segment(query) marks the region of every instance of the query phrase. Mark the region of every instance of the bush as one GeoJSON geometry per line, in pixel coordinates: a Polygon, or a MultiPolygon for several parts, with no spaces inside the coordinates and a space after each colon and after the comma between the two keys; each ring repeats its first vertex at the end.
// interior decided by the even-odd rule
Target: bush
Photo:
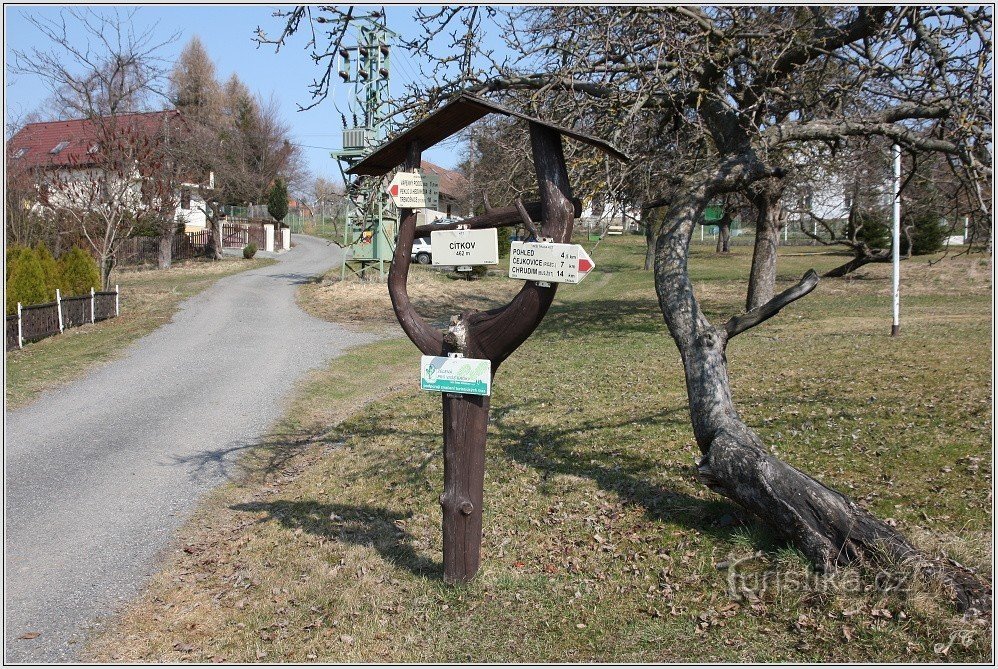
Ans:
{"type": "Polygon", "coordinates": [[[512,231],[510,227],[502,227],[497,229],[499,258],[508,257],[510,250],[512,235],[512,231]]]}
{"type": "Polygon", "coordinates": [[[855,237],[857,241],[863,242],[873,249],[880,249],[891,248],[891,230],[888,220],[883,214],[876,212],[862,212],[855,215],[848,225],[848,232],[849,238],[855,237]]]}
{"type": "MultiPolygon", "coordinates": [[[[931,212],[917,213],[910,222],[911,248],[911,255],[926,255],[936,253],[943,248],[948,232],[942,224],[939,216],[931,212]]],[[[907,253],[908,240],[902,237],[902,252],[907,253]]]]}
{"type": "Polygon", "coordinates": [[[60,269],[55,259],[50,252],[44,242],[39,241],[34,248],[34,252],[37,257],[43,272],[45,279],[45,292],[54,296],[56,289],[66,290],[62,286],[60,281],[61,275],[60,269]]]}
{"type": "Polygon", "coordinates": [[[7,247],[6,252],[6,269],[5,280],[9,281],[13,269],[16,265],[18,261],[24,253],[32,253],[31,249],[27,247],[18,245],[12,245],[7,247]]]}
{"type": "Polygon", "coordinates": [[[257,246],[253,243],[249,243],[244,247],[243,252],[243,257],[246,259],[252,259],[255,255],[257,251],[257,246]]]}
{"type": "MultiPolygon", "coordinates": [[[[940,217],[932,212],[920,212],[902,223],[907,227],[912,238],[911,247],[911,255],[925,255],[935,253],[941,250],[947,236],[947,230],[942,226],[940,217]]],[[[854,219],[855,223],[850,223],[849,232],[851,238],[855,227],[863,226],[856,232],[856,240],[865,242],[872,249],[890,249],[892,244],[892,224],[885,215],[873,212],[865,212],[857,215],[854,219]]],[[[901,255],[909,255],[909,241],[903,233],[901,239],[901,255]]]]}
{"type": "Polygon", "coordinates": [[[47,292],[45,273],[37,255],[32,249],[26,248],[16,254],[15,262],[8,264],[8,273],[6,287],[6,314],[16,313],[16,306],[19,301],[24,306],[43,303],[55,300],[54,290],[51,294],[47,292]]]}
{"type": "Polygon", "coordinates": [[[63,255],[59,260],[59,267],[61,278],[61,288],[67,296],[79,296],[89,294],[91,288],[98,290],[102,289],[100,273],[96,262],[91,255],[82,249],[74,246],[71,250],[63,255]]]}

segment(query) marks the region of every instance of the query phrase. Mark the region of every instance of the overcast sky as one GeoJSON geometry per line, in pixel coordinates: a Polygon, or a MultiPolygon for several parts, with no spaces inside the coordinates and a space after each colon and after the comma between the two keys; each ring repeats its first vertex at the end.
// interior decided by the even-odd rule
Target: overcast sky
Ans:
{"type": "MultiPolygon", "coordinates": [[[[332,102],[345,102],[346,88],[336,87],[332,101],[328,99],[315,109],[298,113],[297,105],[311,103],[307,87],[319,71],[306,53],[304,35],[298,36],[278,54],[271,45],[258,47],[252,39],[258,25],[271,34],[280,33],[283,22],[272,16],[275,7],[262,5],[198,6],[167,6],[145,5],[134,16],[136,30],[156,24],[156,32],[165,38],[175,32],[180,32],[179,40],[163,49],[163,56],[173,61],[191,36],[198,35],[215,63],[218,77],[222,82],[235,72],[254,92],[267,97],[273,93],[280,102],[284,118],[291,124],[293,141],[301,145],[313,175],[338,179],[339,171],[329,153],[340,146],[342,124],[332,102]]],[[[58,6],[19,6],[5,5],[5,113],[20,116],[37,109],[49,95],[44,83],[36,77],[10,73],[11,51],[44,46],[44,36],[24,17],[33,15],[57,19],[60,10],[58,6]]],[[[392,51],[392,93],[403,91],[403,85],[419,77],[418,68],[401,48],[392,51]]],[[[424,157],[445,167],[454,167],[459,160],[460,147],[453,142],[427,151],[424,157]]],[[[388,28],[401,33],[412,28],[412,7],[387,7],[388,28]]],[[[113,11],[112,7],[95,7],[97,11],[113,11]]]]}

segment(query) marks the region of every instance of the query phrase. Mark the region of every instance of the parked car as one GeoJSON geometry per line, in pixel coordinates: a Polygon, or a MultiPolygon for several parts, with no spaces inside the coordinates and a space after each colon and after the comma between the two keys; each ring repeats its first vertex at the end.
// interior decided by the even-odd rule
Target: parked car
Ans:
{"type": "Polygon", "coordinates": [[[455,223],[458,223],[464,220],[464,218],[460,216],[451,216],[437,219],[431,222],[436,225],[443,225],[455,223]]]}
{"type": "Polygon", "coordinates": [[[432,256],[430,240],[428,237],[423,237],[414,239],[411,254],[411,258],[421,265],[429,265],[432,261],[432,256]]]}

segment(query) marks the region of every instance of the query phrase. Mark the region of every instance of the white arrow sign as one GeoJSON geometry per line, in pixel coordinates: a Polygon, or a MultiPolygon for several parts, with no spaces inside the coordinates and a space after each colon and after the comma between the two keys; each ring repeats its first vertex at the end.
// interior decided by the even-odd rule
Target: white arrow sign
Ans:
{"type": "Polygon", "coordinates": [[[498,243],[497,232],[496,228],[473,230],[444,230],[431,232],[431,252],[433,265],[498,265],[498,243]]]}
{"type": "Polygon", "coordinates": [[[410,172],[397,172],[389,185],[388,192],[395,205],[400,208],[425,208],[436,209],[439,205],[439,176],[432,174],[425,174],[410,172]]]}
{"type": "Polygon", "coordinates": [[[509,278],[575,284],[580,282],[595,266],[592,260],[581,246],[576,244],[563,244],[540,242],[527,242],[515,241],[511,243],[509,278]]]}

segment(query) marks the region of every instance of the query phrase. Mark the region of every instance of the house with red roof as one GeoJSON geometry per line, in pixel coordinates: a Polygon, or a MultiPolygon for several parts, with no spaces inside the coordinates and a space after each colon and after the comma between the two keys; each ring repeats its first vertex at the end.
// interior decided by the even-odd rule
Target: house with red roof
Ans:
{"type": "MultiPolygon", "coordinates": [[[[168,141],[169,135],[185,131],[183,120],[178,110],[125,114],[114,117],[112,127],[106,119],[84,119],[62,120],[27,124],[10,139],[7,146],[8,170],[30,174],[40,191],[55,180],[63,184],[84,183],[94,179],[94,171],[105,169],[101,156],[101,143],[112,142],[125,135],[152,141],[168,141]]],[[[177,221],[183,221],[188,232],[206,228],[205,202],[198,194],[197,184],[193,181],[180,184],[179,203],[176,212],[177,221]]],[[[135,202],[139,202],[144,165],[136,165],[133,176],[135,202]]],[[[64,197],[72,198],[72,188],[63,188],[64,197]]],[[[41,206],[41,198],[35,206],[41,206]]]]}
{"type": "Polygon", "coordinates": [[[470,184],[467,178],[459,172],[441,167],[426,160],[421,160],[421,172],[436,175],[439,179],[439,200],[438,209],[423,209],[417,211],[417,224],[432,222],[442,218],[454,216],[467,216],[469,207],[468,200],[470,193],[470,184]]]}

